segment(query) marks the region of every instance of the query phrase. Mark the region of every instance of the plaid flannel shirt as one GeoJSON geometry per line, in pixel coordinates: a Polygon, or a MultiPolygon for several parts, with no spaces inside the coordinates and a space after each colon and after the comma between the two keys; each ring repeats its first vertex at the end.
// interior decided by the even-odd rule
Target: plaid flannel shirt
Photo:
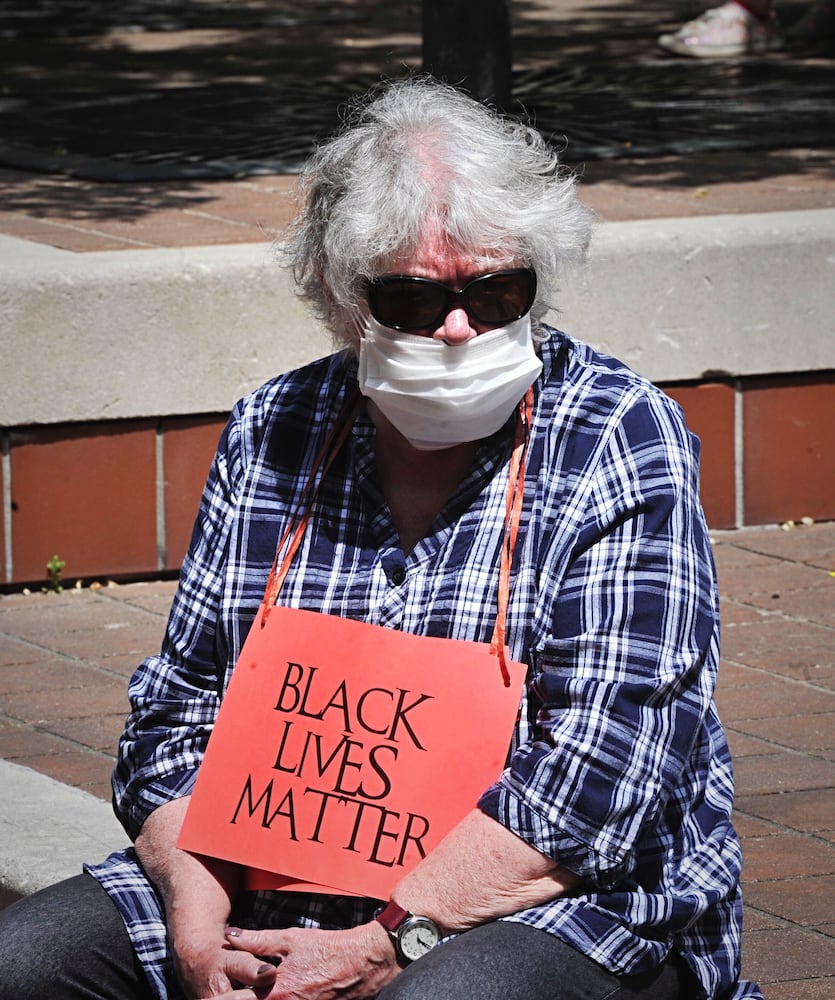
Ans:
{"type": "MultiPolygon", "coordinates": [[[[712,701],[718,664],[718,606],[712,557],[698,497],[698,446],[669,397],[621,364],[553,330],[544,344],[528,453],[523,519],[514,559],[507,638],[513,658],[528,665],[528,680],[505,771],[478,803],[482,810],[584,880],[578,891],[509,917],[552,933],[616,974],[640,973],[660,963],[671,949],[682,955],[708,997],[762,997],[756,985],[738,980],[741,925],[740,848],[731,820],[733,777],[726,741],[712,701]]],[[[274,379],[237,404],[225,430],[206,485],[161,652],[142,663],[130,684],[131,710],[114,775],[115,809],[132,838],[155,807],[190,792],[226,685],[261,599],[276,546],[327,433],[356,384],[356,361],[343,352],[274,379]]],[[[371,420],[363,411],[322,486],[308,528],[280,595],[282,603],[424,635],[489,642],[495,617],[499,559],[511,441],[510,425],[480,444],[473,467],[423,540],[404,556],[376,473],[371,420]]],[[[130,848],[89,869],[118,905],[157,997],[178,997],[160,904],[130,848]]],[[[376,900],[259,891],[243,894],[233,919],[242,926],[348,927],[372,918],[376,900]]]]}

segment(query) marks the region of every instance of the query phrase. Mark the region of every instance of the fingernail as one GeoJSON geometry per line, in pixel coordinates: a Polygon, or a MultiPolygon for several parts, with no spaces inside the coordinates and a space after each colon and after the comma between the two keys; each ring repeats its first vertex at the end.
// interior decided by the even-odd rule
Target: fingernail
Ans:
{"type": "Polygon", "coordinates": [[[242,929],[235,927],[227,927],[226,932],[227,936],[232,937],[240,937],[242,933],[242,929]]]}
{"type": "Polygon", "coordinates": [[[256,975],[259,976],[265,975],[264,974],[269,971],[274,971],[274,966],[267,963],[263,963],[256,971],[256,975]]]}

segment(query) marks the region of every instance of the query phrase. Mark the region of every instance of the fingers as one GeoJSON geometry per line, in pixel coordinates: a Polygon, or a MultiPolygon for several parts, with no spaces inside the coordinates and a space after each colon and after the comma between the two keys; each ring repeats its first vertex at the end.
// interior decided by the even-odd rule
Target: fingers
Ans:
{"type": "Polygon", "coordinates": [[[253,990],[260,994],[269,990],[275,982],[277,971],[276,965],[278,960],[271,962],[250,952],[248,944],[234,935],[229,935],[230,943],[235,942],[235,947],[241,950],[226,951],[224,961],[224,972],[231,982],[241,987],[253,990]]]}
{"type": "Polygon", "coordinates": [[[229,945],[238,951],[245,951],[254,956],[269,956],[266,960],[276,963],[288,954],[288,948],[286,942],[287,933],[283,931],[269,930],[244,930],[234,927],[226,927],[226,939],[229,945]]]}
{"type": "Polygon", "coordinates": [[[261,961],[254,970],[250,968],[243,969],[240,974],[234,977],[235,981],[240,982],[242,986],[247,986],[255,990],[260,990],[267,989],[272,986],[275,981],[277,973],[277,969],[276,964],[261,961]]]}

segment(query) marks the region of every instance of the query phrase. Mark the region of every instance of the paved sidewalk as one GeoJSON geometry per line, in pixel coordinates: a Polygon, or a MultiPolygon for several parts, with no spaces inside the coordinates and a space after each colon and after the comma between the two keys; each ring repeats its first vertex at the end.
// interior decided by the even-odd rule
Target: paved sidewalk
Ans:
{"type": "MultiPolygon", "coordinates": [[[[212,12],[209,4],[181,10],[136,0],[112,9],[75,0],[73,18],[55,35],[52,16],[60,17],[59,4],[18,2],[5,11],[8,38],[0,37],[0,58],[8,65],[9,93],[0,104],[1,143],[19,150],[0,157],[0,234],[76,252],[263,243],[280,234],[292,213],[293,171],[270,169],[270,145],[291,136],[303,150],[310,137],[306,119],[332,115],[358,82],[421,66],[419,5],[355,0],[345,4],[273,4],[275,21],[252,22],[266,14],[256,0],[212,12]],[[180,174],[132,179],[127,154],[134,132],[142,135],[165,163],[180,150],[180,174]],[[207,133],[215,139],[207,155],[264,161],[263,176],[220,176],[209,180],[199,171],[206,155],[187,148],[207,133]],[[104,173],[73,171],[73,158],[61,145],[65,127],[104,173]],[[41,157],[23,152],[27,136],[15,115],[55,133],[54,142],[40,145],[41,157]],[[178,134],[164,114],[174,105],[181,116],[178,134]],[[138,96],[152,99],[150,112],[132,101],[138,96]]],[[[582,195],[605,222],[835,208],[831,115],[833,38],[794,39],[767,58],[708,63],[669,56],[655,44],[659,33],[676,27],[695,5],[643,0],[608,4],[598,0],[534,0],[513,6],[514,100],[537,115],[537,124],[567,140],[563,159],[582,174],[582,195]],[[736,137],[750,127],[759,135],[753,145],[735,145],[736,137]],[[664,129],[683,130],[679,145],[664,142],[664,129]],[[654,146],[667,152],[643,155],[654,146]]],[[[794,23],[806,7],[806,0],[780,0],[779,12],[785,26],[794,23]]]]}
{"type": "MultiPolygon", "coordinates": [[[[744,841],[746,919],[744,971],[764,985],[768,1000],[824,1000],[835,995],[835,734],[835,522],[782,530],[778,527],[714,533],[724,614],[723,665],[717,699],[736,760],[738,794],[736,823],[744,841]]],[[[0,597],[0,868],[0,897],[38,887],[37,868],[57,878],[75,870],[80,859],[101,857],[108,847],[125,843],[106,805],[113,754],[126,709],[126,681],[140,659],[158,648],[175,583],[161,582],[108,586],[51,594],[15,594],[0,597]]]]}

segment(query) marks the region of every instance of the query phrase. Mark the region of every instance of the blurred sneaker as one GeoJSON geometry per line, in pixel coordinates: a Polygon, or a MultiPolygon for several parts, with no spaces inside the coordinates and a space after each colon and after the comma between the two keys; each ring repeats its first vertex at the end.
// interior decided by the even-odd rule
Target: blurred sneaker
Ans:
{"type": "Polygon", "coordinates": [[[782,34],[775,14],[772,10],[767,21],[760,20],[734,0],[730,0],[721,6],[710,9],[699,17],[683,25],[677,32],[660,36],[658,42],[663,48],[676,54],[705,59],[712,58],[723,58],[768,52],[780,49],[783,44],[782,34]]]}

